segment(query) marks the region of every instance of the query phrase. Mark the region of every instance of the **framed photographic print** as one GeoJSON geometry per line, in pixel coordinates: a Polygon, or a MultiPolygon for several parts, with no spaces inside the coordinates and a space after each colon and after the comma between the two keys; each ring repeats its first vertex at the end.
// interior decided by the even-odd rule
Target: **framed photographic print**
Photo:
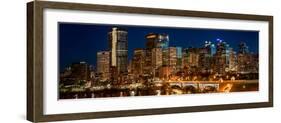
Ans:
{"type": "Polygon", "coordinates": [[[27,3],[27,111],[27,120],[35,122],[40,122],[115,117],[178,113],[221,110],[267,107],[273,107],[273,16],[209,12],[163,9],[116,6],[40,1],[27,3]]]}

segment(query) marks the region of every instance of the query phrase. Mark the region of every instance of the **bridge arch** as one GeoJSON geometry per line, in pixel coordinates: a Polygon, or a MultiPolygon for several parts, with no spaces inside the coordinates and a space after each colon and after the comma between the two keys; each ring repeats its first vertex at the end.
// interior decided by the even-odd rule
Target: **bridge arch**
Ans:
{"type": "Polygon", "coordinates": [[[198,89],[197,88],[196,86],[192,85],[188,85],[183,87],[184,92],[188,94],[195,93],[196,93],[198,89]]]}
{"type": "Polygon", "coordinates": [[[173,84],[175,85],[171,85],[171,89],[182,89],[181,85],[173,84]]]}

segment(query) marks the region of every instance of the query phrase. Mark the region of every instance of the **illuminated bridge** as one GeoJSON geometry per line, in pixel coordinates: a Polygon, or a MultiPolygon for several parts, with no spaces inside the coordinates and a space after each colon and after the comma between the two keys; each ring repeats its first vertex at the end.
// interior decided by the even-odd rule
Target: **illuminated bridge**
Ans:
{"type": "Polygon", "coordinates": [[[175,88],[179,88],[181,89],[186,88],[192,90],[197,90],[201,91],[211,88],[215,89],[215,91],[223,92],[238,91],[248,90],[251,91],[258,90],[258,80],[219,80],[217,81],[166,81],[164,82],[169,83],[169,85],[175,88]]]}

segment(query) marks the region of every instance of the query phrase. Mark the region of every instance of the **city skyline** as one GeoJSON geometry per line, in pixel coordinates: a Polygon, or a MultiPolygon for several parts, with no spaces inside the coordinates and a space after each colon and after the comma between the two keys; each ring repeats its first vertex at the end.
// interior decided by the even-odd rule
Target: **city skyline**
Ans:
{"type": "MultiPolygon", "coordinates": [[[[59,80],[59,99],[80,98],[100,98],[109,97],[144,96],[155,95],[153,96],[205,93],[227,93],[232,92],[255,91],[259,91],[259,54],[252,51],[258,52],[258,32],[243,31],[177,28],[126,26],[115,26],[101,25],[84,27],[85,25],[79,25],[75,29],[70,25],[73,29],[68,31],[74,33],[69,35],[68,42],[60,42],[60,51],[59,60],[65,60],[64,56],[70,56],[72,59],[69,64],[65,69],[60,71],[59,80]],[[215,37],[215,33],[222,33],[226,36],[212,40],[206,40],[211,36],[215,37]],[[248,40],[256,40],[255,45],[250,43],[255,50],[249,49],[248,40]],[[191,45],[181,40],[192,40],[197,40],[191,45]],[[90,42],[96,42],[93,44],[87,44],[90,42]],[[78,39],[81,41],[72,42],[78,39]],[[227,37],[230,39],[223,40],[227,37]],[[90,60],[94,60],[91,64],[90,60]]],[[[60,29],[60,41],[66,35],[62,33],[67,29],[63,25],[60,29]]],[[[60,62],[60,66],[65,65],[60,62]]]]}
{"type": "Polygon", "coordinates": [[[249,46],[250,52],[258,53],[258,32],[254,31],[223,30],[205,29],[178,28],[162,27],[145,27],[141,26],[109,25],[85,24],[63,23],[59,23],[59,57],[60,71],[74,62],[84,61],[92,65],[96,66],[97,62],[97,52],[109,50],[108,33],[113,27],[124,28],[128,33],[128,61],[132,59],[134,50],[136,48],[146,48],[146,41],[145,36],[150,33],[158,33],[165,34],[169,35],[169,45],[173,47],[180,46],[184,49],[189,47],[198,48],[204,46],[205,41],[210,41],[217,44],[217,38],[227,42],[237,53],[238,51],[238,44],[242,41],[246,43],[249,46]]]}

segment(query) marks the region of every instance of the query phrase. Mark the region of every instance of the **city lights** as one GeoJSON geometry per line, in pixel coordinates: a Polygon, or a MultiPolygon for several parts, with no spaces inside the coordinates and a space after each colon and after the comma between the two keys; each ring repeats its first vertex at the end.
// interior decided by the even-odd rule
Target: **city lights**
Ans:
{"type": "Polygon", "coordinates": [[[145,47],[135,47],[132,53],[132,57],[129,57],[130,52],[128,48],[129,42],[135,39],[129,39],[130,32],[125,29],[117,27],[112,27],[107,33],[108,47],[100,51],[96,52],[96,64],[92,65],[86,62],[74,61],[65,68],[60,74],[59,98],[63,99],[74,98],[90,98],[113,97],[163,95],[209,93],[222,93],[246,91],[258,91],[258,78],[259,68],[258,54],[252,53],[246,43],[241,41],[236,43],[238,50],[236,50],[226,41],[218,37],[215,41],[205,40],[201,41],[202,46],[196,47],[186,47],[174,45],[169,45],[173,42],[168,33],[160,33],[154,32],[143,35],[145,47]]]}

